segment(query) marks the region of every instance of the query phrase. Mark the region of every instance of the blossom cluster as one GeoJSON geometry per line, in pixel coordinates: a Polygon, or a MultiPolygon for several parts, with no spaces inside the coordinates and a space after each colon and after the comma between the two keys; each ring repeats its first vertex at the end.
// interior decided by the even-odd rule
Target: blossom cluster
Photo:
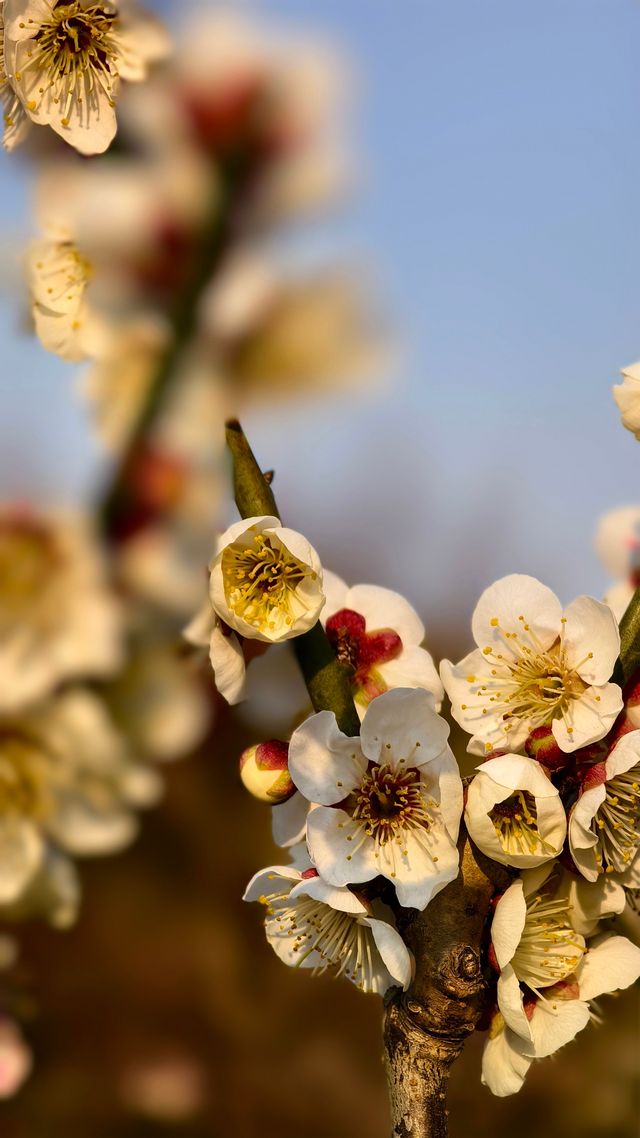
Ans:
{"type": "Polygon", "coordinates": [[[481,1078],[496,1095],[517,1092],[533,1060],[552,1054],[588,1024],[596,997],[628,986],[640,976],[640,948],[610,927],[640,885],[640,733],[614,674],[621,646],[616,616],[608,604],[581,596],[564,609],[549,588],[522,574],[501,579],[483,593],[473,615],[472,630],[477,647],[457,665],[442,661],[439,675],[422,641],[425,629],[407,601],[386,589],[362,585],[351,588],[325,571],[299,534],[288,537],[291,562],[263,552],[267,533],[278,519],[256,518],[239,523],[224,534],[211,567],[210,601],[188,633],[194,642],[208,643],[219,690],[231,701],[242,698],[246,640],[276,641],[306,634],[318,616],[337,659],[346,669],[361,725],[358,736],[342,733],[331,710],[309,715],[287,741],[273,740],[252,746],[240,757],[241,779],[255,796],[273,807],[275,840],[290,851],[291,863],[262,869],[249,883],[244,897],[264,904],[267,941],[284,963],[345,976],[365,991],[382,993],[391,986],[409,987],[414,965],[400,934],[409,912],[423,911],[459,873],[458,837],[461,823],[476,849],[510,873],[513,883],[495,894],[484,952],[496,978],[485,1019],[488,1031],[481,1078]],[[464,791],[457,760],[448,744],[449,724],[439,713],[445,691],[456,723],[469,735],[468,752],[483,758],[464,791]],[[316,585],[315,604],[310,604],[308,574],[316,585]]]}

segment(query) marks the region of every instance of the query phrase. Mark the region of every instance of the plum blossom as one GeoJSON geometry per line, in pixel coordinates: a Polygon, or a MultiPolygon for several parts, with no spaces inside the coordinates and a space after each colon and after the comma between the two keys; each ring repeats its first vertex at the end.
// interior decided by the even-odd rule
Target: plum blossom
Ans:
{"type": "Polygon", "coordinates": [[[444,692],[430,652],[421,647],[424,636],[424,627],[416,612],[401,595],[388,589],[370,585],[359,585],[349,588],[336,574],[324,571],[324,588],[327,599],[320,618],[338,659],[353,668],[352,689],[356,708],[361,719],[372,699],[393,688],[422,688],[432,693],[438,712],[444,692]]]}
{"type": "Polygon", "coordinates": [[[433,896],[458,875],[457,838],[462,806],[462,786],[456,761],[447,743],[449,725],[436,713],[432,694],[422,690],[399,688],[377,697],[366,710],[360,738],[349,738],[338,730],[334,714],[324,711],[310,717],[292,734],[289,752],[289,768],[292,780],[309,802],[320,804],[309,812],[306,829],[310,854],[323,879],[334,886],[365,882],[381,875],[394,883],[400,905],[424,909],[433,896]]]}
{"type": "Polygon", "coordinates": [[[640,950],[625,937],[605,934],[588,942],[574,973],[537,996],[533,993],[524,1000],[524,1009],[530,1037],[525,1039],[511,1028],[500,1010],[494,1015],[482,1060],[482,1082],[495,1094],[502,1097],[518,1092],[533,1060],[551,1055],[568,1042],[587,1025],[592,1015],[589,1003],[602,995],[626,988],[640,977],[640,950]]]}
{"type": "Polygon", "coordinates": [[[0,711],[11,710],[45,694],[61,681],[82,676],[104,676],[116,670],[122,659],[122,633],[120,608],[107,586],[101,553],[85,520],[80,516],[62,516],[38,514],[26,508],[5,506],[0,511],[0,711]]]}
{"type": "Polygon", "coordinates": [[[601,874],[624,874],[630,869],[640,850],[640,730],[633,730],[622,735],[614,745],[604,761],[591,766],[584,776],[579,797],[571,811],[569,822],[569,843],[572,856],[578,870],[588,881],[595,882],[601,874]]]}
{"type": "Polygon", "coordinates": [[[620,621],[630,602],[635,589],[640,583],[640,506],[623,506],[606,514],[601,518],[596,531],[595,540],[596,549],[604,567],[616,582],[606,593],[604,599],[614,613],[616,619],[620,621]]]}
{"type": "Polygon", "coordinates": [[[265,930],[269,944],[284,963],[293,967],[312,968],[315,974],[332,968],[336,976],[343,975],[363,991],[383,994],[395,984],[407,989],[411,979],[412,967],[410,953],[392,923],[376,914],[382,910],[387,918],[391,915],[385,907],[375,908],[365,895],[354,890],[327,884],[303,855],[298,861],[306,868],[300,869],[293,866],[273,866],[258,872],[249,883],[244,895],[246,901],[260,900],[266,909],[265,930]]]}
{"type": "Polygon", "coordinates": [[[571,911],[568,896],[559,896],[549,886],[553,881],[540,882],[540,873],[530,872],[513,883],[500,898],[496,906],[491,927],[492,950],[499,972],[497,987],[498,1006],[507,1026],[526,1041],[532,1041],[531,1027],[525,1011],[525,992],[532,992],[542,999],[546,989],[565,981],[575,973],[585,951],[585,939],[575,931],[570,918],[571,911]]]}
{"type": "Polygon", "coordinates": [[[74,148],[86,155],[97,154],[107,149],[117,130],[115,109],[121,80],[139,82],[146,77],[149,64],[163,58],[168,52],[169,40],[158,22],[126,0],[72,0],[68,3],[51,0],[4,0],[4,55],[7,80],[32,122],[49,126],[74,148]]]}
{"type": "MultiPolygon", "coordinates": [[[[2,718],[0,737],[0,905],[20,903],[29,890],[35,888],[38,875],[61,874],[60,858],[106,854],[124,848],[136,835],[137,823],[134,811],[156,801],[161,786],[153,770],[133,762],[98,697],[85,691],[72,689],[21,714],[2,718]]],[[[55,881],[49,890],[60,889],[55,881]]]]}
{"type": "Polygon", "coordinates": [[[279,519],[272,516],[257,516],[235,523],[220,537],[217,554],[210,566],[210,599],[217,616],[232,629],[243,636],[269,642],[279,642],[297,636],[311,628],[316,622],[325,600],[322,588],[322,569],[317,553],[302,535],[281,526],[279,519]]]}
{"type": "Polygon", "coordinates": [[[476,775],[468,788],[465,809],[465,822],[472,840],[487,855],[501,864],[523,868],[532,868],[557,857],[562,850],[567,830],[565,811],[558,791],[540,765],[529,757],[507,754],[491,758],[478,767],[476,775]]]}
{"type": "Polygon", "coordinates": [[[440,668],[444,686],[451,700],[453,717],[472,736],[468,750],[477,754],[494,750],[518,751],[534,728],[549,725],[560,749],[568,753],[604,737],[623,705],[619,686],[609,682],[621,644],[615,617],[609,607],[587,596],[579,597],[564,610],[552,591],[532,577],[516,574],[501,579],[484,591],[472,616],[472,632],[478,647],[456,665],[444,660],[440,668]]]}
{"type": "Polygon", "coordinates": [[[640,361],[621,370],[622,380],[621,384],[614,386],[613,391],[614,398],[619,409],[623,426],[635,434],[636,439],[640,439],[640,361]]]}

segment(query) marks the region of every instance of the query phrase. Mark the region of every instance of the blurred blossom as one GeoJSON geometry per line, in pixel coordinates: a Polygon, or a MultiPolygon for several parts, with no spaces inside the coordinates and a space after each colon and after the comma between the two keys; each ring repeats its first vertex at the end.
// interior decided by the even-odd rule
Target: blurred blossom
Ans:
{"type": "Polygon", "coordinates": [[[37,335],[45,348],[64,359],[73,362],[91,354],[100,338],[100,324],[97,315],[90,307],[86,293],[92,274],[92,267],[71,240],[41,240],[33,243],[29,251],[27,268],[32,314],[37,335]]]}
{"type": "Polygon", "coordinates": [[[117,131],[115,108],[121,79],[139,82],[146,77],[148,65],[164,57],[169,51],[168,37],[157,21],[127,2],[90,3],[86,0],[75,0],[63,5],[53,0],[4,0],[4,58],[7,82],[20,100],[27,115],[35,123],[48,126],[83,154],[97,154],[107,149],[117,131]]]}
{"type": "Polygon", "coordinates": [[[180,653],[180,646],[163,631],[159,622],[150,623],[147,619],[136,631],[132,640],[127,664],[114,681],[101,690],[117,726],[137,756],[161,762],[179,758],[190,753],[201,743],[212,723],[212,703],[192,662],[180,653]]]}
{"type": "Polygon", "coordinates": [[[613,387],[614,397],[620,412],[622,424],[635,435],[636,439],[640,439],[640,363],[636,363],[621,370],[622,383],[613,387]]]}
{"type": "MultiPolygon", "coordinates": [[[[76,688],[18,715],[3,718],[1,727],[0,820],[0,903],[11,905],[20,901],[39,875],[60,874],[60,857],[101,855],[123,849],[138,831],[135,810],[156,802],[161,787],[154,773],[133,760],[98,697],[76,688]]],[[[43,893],[56,890],[56,881],[43,883],[43,893]]]]}
{"type": "Polygon", "coordinates": [[[50,692],[60,681],[87,676],[100,676],[114,671],[122,660],[122,614],[114,595],[109,591],[103,556],[86,519],[81,516],[37,512],[28,507],[4,506],[0,511],[0,625],[2,629],[2,644],[0,648],[0,710],[9,711],[50,692]]]}
{"type": "Polygon", "coordinates": [[[623,506],[604,515],[599,521],[595,537],[596,550],[604,567],[616,583],[607,592],[604,599],[614,612],[617,620],[621,619],[640,580],[640,506],[623,506]]]}
{"type": "Polygon", "coordinates": [[[128,1108],[144,1116],[162,1121],[174,1123],[189,1119],[199,1112],[206,1100],[206,1076],[204,1070],[196,1059],[189,1055],[176,1054],[160,1057],[132,1061],[121,1079],[120,1096],[128,1108]]]}
{"type": "Polygon", "coordinates": [[[235,413],[250,401],[270,403],[275,397],[286,398],[339,389],[368,380],[379,370],[385,349],[380,330],[374,330],[372,313],[367,310],[365,292],[353,275],[336,269],[309,275],[286,275],[273,264],[244,252],[228,263],[203,300],[203,333],[208,340],[213,364],[227,384],[229,401],[235,413]]]}

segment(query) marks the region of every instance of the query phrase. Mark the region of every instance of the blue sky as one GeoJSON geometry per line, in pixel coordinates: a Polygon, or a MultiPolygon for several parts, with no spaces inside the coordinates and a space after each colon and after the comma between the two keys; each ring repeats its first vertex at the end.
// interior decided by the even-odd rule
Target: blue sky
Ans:
{"type": "MultiPolygon", "coordinates": [[[[634,0],[550,0],[537,4],[500,0],[356,0],[268,0],[243,6],[275,20],[312,26],[333,37],[355,61],[360,76],[354,142],[362,156],[363,184],[339,224],[340,238],[375,268],[377,288],[403,349],[394,382],[370,401],[351,397],[248,420],[256,446],[267,465],[278,467],[278,486],[289,520],[329,550],[338,568],[406,590],[426,617],[469,610],[480,588],[505,571],[529,571],[541,577],[565,596],[602,589],[604,580],[591,550],[592,529],[600,511],[638,498],[639,445],[620,427],[609,389],[620,367],[640,357],[638,188],[640,179],[638,136],[640,5],[634,0]]],[[[16,493],[16,461],[26,436],[36,491],[54,482],[74,494],[85,483],[90,453],[82,413],[69,396],[70,370],[15,334],[16,304],[5,298],[0,316],[6,341],[0,467],[8,492],[16,493]]],[[[4,157],[0,169],[4,229],[13,242],[25,216],[25,175],[14,159],[4,157]]],[[[174,17],[185,4],[157,4],[174,17]]]]}

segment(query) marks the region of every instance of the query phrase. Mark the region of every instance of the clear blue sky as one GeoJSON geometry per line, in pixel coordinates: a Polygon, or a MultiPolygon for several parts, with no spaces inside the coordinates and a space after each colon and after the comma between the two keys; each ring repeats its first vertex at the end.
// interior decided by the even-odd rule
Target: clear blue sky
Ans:
{"type": "MultiPolygon", "coordinates": [[[[591,550],[592,529],[599,512],[640,496],[640,448],[620,426],[610,390],[618,369],[640,357],[640,227],[638,223],[640,92],[640,6],[636,0],[401,0],[268,0],[247,6],[277,20],[308,24],[333,36],[355,60],[360,74],[356,140],[367,176],[339,229],[346,242],[376,266],[377,282],[404,348],[395,383],[370,403],[353,397],[285,415],[253,416],[249,425],[265,464],[278,466],[279,497],[286,501],[288,518],[359,577],[404,588],[427,618],[471,608],[473,596],[494,577],[513,570],[533,572],[566,596],[601,589],[604,581],[591,550]]],[[[89,455],[80,412],[69,399],[70,371],[30,343],[14,339],[15,306],[5,300],[1,316],[6,337],[0,469],[9,491],[26,431],[36,489],[64,476],[70,493],[82,485],[89,455]]],[[[0,172],[4,227],[13,242],[25,216],[24,179],[14,160],[4,157],[0,172]]],[[[185,4],[156,4],[176,17],[185,4]]]]}

